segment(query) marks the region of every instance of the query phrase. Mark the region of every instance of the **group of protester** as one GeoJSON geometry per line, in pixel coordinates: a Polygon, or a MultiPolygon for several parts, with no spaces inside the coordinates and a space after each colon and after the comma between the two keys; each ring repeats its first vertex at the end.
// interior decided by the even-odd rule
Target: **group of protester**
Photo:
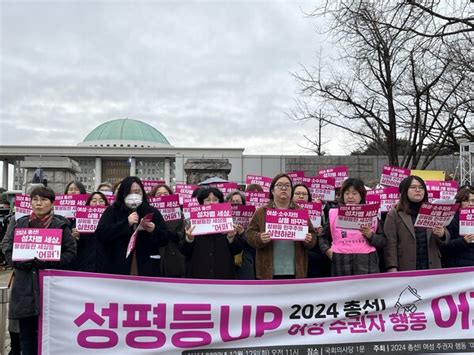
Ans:
{"type": "MultiPolygon", "coordinates": [[[[448,227],[421,228],[414,225],[422,203],[428,201],[427,186],[419,176],[408,176],[399,185],[400,198],[398,204],[379,220],[358,230],[337,227],[338,205],[365,204],[367,191],[363,181],[356,178],[348,178],[342,183],[337,204],[326,206],[322,226],[314,226],[308,219],[308,232],[302,241],[275,240],[265,228],[266,209],[301,209],[297,201],[312,201],[309,188],[302,184],[293,185],[291,178],[286,174],[278,174],[271,182],[268,203],[257,209],[246,229],[236,224],[230,232],[195,236],[193,225],[183,218],[166,222],[160,212],[149,204],[145,189],[139,178],[130,176],[123,179],[115,190],[108,184],[102,184],[97,191],[90,194],[86,206],[107,206],[93,234],[82,235],[75,227],[74,221],[55,214],[53,206],[55,195],[52,189],[42,186],[36,187],[30,192],[32,213],[11,222],[1,245],[7,261],[14,268],[14,279],[11,294],[9,318],[19,320],[22,354],[37,354],[38,316],[40,312],[38,270],[49,268],[131,275],[223,279],[281,279],[353,275],[474,265],[474,235],[459,236],[459,218],[457,214],[448,227]],[[57,228],[62,230],[61,256],[58,262],[47,262],[36,259],[27,261],[12,261],[13,241],[16,228],[57,228]],[[363,241],[356,254],[339,241],[348,238],[357,238],[363,241]],[[129,257],[125,257],[131,237],[140,221],[143,228],[136,233],[136,244],[129,257]],[[110,206],[106,197],[114,191],[115,200],[110,206]],[[147,215],[152,217],[142,221],[147,215]]],[[[193,193],[200,205],[228,202],[232,204],[245,204],[245,194],[236,190],[225,197],[219,189],[214,187],[200,187],[193,193]]],[[[474,188],[465,185],[457,192],[456,201],[461,207],[474,206],[474,188]]],[[[86,193],[84,186],[78,182],[73,182],[66,187],[65,194],[86,193]]],[[[147,196],[171,195],[173,191],[166,185],[158,185],[147,196]]],[[[259,185],[246,188],[261,190],[259,185]]]]}

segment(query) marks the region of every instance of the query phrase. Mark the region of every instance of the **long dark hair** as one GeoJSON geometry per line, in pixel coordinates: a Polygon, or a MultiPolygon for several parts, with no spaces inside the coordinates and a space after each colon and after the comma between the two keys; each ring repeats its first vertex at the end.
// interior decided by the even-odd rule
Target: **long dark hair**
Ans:
{"type": "Polygon", "coordinates": [[[86,194],[87,192],[85,187],[81,182],[77,181],[72,181],[67,184],[65,189],[64,194],[67,194],[69,188],[73,183],[79,190],[81,195],[82,194],[86,194]]]}
{"type": "Polygon", "coordinates": [[[403,211],[409,214],[412,212],[410,206],[410,205],[414,203],[409,200],[408,195],[408,191],[411,184],[413,180],[417,181],[421,184],[424,189],[424,195],[423,199],[420,203],[424,202],[428,202],[428,196],[427,187],[424,181],[420,176],[410,175],[401,181],[400,186],[399,184],[400,199],[397,205],[397,211],[403,211]]]}
{"type": "Polygon", "coordinates": [[[137,210],[139,211],[145,208],[149,207],[149,205],[143,184],[139,178],[135,176],[128,176],[122,180],[119,188],[117,194],[116,199],[113,205],[114,207],[122,209],[129,209],[125,204],[125,197],[130,193],[131,187],[133,183],[137,183],[140,187],[142,191],[143,195],[142,199],[142,203],[137,210]]]}

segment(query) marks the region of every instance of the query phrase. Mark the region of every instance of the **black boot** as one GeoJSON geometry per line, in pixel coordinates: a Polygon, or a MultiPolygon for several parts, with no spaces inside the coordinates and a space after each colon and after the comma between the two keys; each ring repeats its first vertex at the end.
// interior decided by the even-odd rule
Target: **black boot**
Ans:
{"type": "Polygon", "coordinates": [[[12,331],[9,332],[10,336],[10,347],[11,349],[8,355],[21,355],[20,344],[20,337],[19,333],[11,332],[12,331]]]}

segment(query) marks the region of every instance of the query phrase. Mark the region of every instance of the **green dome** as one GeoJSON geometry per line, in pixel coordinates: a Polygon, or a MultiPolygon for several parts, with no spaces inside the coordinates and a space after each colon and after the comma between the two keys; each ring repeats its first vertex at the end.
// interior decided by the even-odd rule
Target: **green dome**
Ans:
{"type": "Polygon", "coordinates": [[[93,129],[86,137],[83,141],[83,143],[89,142],[110,141],[126,141],[149,142],[156,145],[170,145],[170,143],[162,133],[150,125],[141,121],[125,118],[127,119],[119,119],[106,122],[93,129]]]}

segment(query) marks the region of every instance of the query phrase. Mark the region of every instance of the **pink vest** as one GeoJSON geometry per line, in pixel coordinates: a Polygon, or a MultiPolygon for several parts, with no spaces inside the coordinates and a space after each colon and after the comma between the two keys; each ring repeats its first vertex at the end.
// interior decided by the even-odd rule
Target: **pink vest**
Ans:
{"type": "MultiPolygon", "coordinates": [[[[333,252],[341,254],[368,254],[376,251],[376,248],[369,243],[369,242],[362,234],[359,230],[345,229],[336,228],[336,222],[338,215],[338,208],[329,209],[329,220],[332,239],[332,246],[331,248],[333,252]]],[[[372,230],[375,231],[377,226],[377,222],[372,226],[372,230]]]]}

